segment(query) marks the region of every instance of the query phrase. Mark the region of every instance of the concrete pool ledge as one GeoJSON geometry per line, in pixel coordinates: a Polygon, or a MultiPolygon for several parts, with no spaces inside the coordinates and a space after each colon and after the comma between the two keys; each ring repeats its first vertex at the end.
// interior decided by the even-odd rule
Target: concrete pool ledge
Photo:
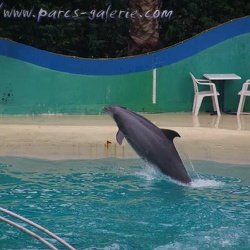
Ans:
{"type": "MultiPolygon", "coordinates": [[[[106,115],[93,116],[79,115],[44,116],[1,116],[0,133],[1,142],[0,147],[0,156],[14,156],[55,160],[70,159],[103,158],[107,157],[134,158],[138,157],[126,142],[121,146],[117,144],[115,137],[117,131],[117,127],[110,117],[106,115]]],[[[224,115],[220,118],[206,114],[201,114],[198,118],[186,113],[168,113],[166,114],[145,114],[144,116],[152,121],[159,127],[173,129],[179,132],[181,138],[175,139],[175,143],[181,155],[183,154],[187,155],[192,159],[208,160],[227,163],[250,164],[250,116],[244,116],[238,117],[230,115],[224,115]]]]}

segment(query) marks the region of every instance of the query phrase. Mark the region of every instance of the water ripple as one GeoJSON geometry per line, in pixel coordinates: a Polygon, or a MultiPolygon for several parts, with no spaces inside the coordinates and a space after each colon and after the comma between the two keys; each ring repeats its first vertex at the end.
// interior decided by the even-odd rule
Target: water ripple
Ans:
{"type": "MultiPolygon", "coordinates": [[[[216,164],[216,170],[212,173],[199,172],[199,179],[194,179],[190,186],[180,185],[172,182],[162,174],[143,165],[138,165],[138,161],[113,159],[80,161],[48,161],[21,159],[12,162],[8,158],[8,164],[0,164],[0,180],[3,184],[0,189],[1,205],[38,223],[56,233],[78,249],[129,249],[148,250],[179,249],[250,249],[250,228],[249,175],[250,165],[236,171],[230,171],[231,175],[227,172],[223,175],[214,173],[222,173],[227,166],[216,164]]],[[[0,244],[3,249],[12,249],[15,245],[20,249],[43,249],[39,243],[13,228],[1,223],[0,232],[0,244]]],[[[201,166],[210,171],[215,164],[206,162],[200,162],[201,166]]]]}

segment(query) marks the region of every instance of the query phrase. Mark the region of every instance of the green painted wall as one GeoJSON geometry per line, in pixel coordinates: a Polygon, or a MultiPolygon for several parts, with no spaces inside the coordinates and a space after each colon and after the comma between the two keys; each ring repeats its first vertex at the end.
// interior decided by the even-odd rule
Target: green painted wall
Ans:
{"type": "Polygon", "coordinates": [[[90,114],[102,112],[103,105],[120,103],[127,106],[134,107],[141,110],[148,107],[144,103],[150,103],[151,97],[151,87],[152,77],[151,72],[145,72],[134,74],[111,76],[94,76],[76,75],[54,71],[39,67],[14,59],[0,56],[0,67],[2,71],[1,78],[1,83],[0,96],[1,100],[0,107],[0,112],[8,114],[26,114],[49,113],[85,113],[90,114]]]}
{"type": "MultiPolygon", "coordinates": [[[[228,81],[225,85],[225,108],[236,111],[239,98],[237,94],[245,80],[250,78],[250,33],[244,35],[238,36],[216,45],[182,61],[157,69],[157,87],[156,104],[152,104],[152,71],[147,71],[138,73],[114,76],[95,76],[77,75],[55,71],[4,56],[0,56],[0,114],[25,114],[58,113],[94,114],[102,112],[102,106],[107,105],[116,104],[125,106],[136,111],[157,112],[191,112],[193,97],[193,88],[189,72],[192,72],[196,77],[201,78],[204,73],[235,73],[241,76],[243,80],[235,81],[228,81]]],[[[201,110],[210,109],[212,100],[208,99],[202,106],[201,110]]],[[[250,110],[250,100],[247,100],[245,108],[250,110]]]]}

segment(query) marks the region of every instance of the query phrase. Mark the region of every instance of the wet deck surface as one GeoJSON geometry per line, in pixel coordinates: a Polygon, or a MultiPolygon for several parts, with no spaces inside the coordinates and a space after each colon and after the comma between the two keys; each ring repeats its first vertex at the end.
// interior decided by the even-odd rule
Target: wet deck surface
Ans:
{"type": "MultiPolygon", "coordinates": [[[[118,145],[115,138],[117,130],[116,125],[110,116],[106,115],[37,115],[35,116],[1,116],[0,133],[1,142],[0,149],[0,155],[50,159],[80,159],[87,158],[120,157],[133,158],[137,156],[127,143],[125,142],[123,146],[118,145]]],[[[175,139],[176,147],[193,159],[199,159],[223,162],[249,164],[250,160],[250,115],[243,115],[239,116],[223,114],[221,117],[211,115],[206,113],[201,113],[197,118],[188,113],[165,113],[163,114],[143,114],[146,118],[150,120],[160,127],[173,129],[179,132],[181,138],[175,139]]]]}

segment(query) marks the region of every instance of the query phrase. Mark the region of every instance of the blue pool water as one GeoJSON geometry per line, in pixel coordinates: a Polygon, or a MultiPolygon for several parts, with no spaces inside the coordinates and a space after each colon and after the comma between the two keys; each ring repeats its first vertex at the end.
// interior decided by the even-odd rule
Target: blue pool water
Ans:
{"type": "MultiPolygon", "coordinates": [[[[231,165],[205,161],[194,161],[193,164],[199,176],[194,173],[192,169],[188,169],[194,179],[191,187],[177,184],[170,181],[164,176],[137,159],[117,159],[113,158],[94,160],[49,161],[34,159],[7,157],[0,157],[0,205],[45,227],[65,240],[77,249],[100,250],[140,249],[144,250],[185,249],[250,249],[250,166],[231,165]]],[[[47,249],[41,243],[12,227],[0,221],[0,248],[4,250],[11,249],[47,249]]],[[[51,243],[56,243],[45,236],[51,243]]],[[[9,217],[0,212],[1,216],[9,217]]]]}

